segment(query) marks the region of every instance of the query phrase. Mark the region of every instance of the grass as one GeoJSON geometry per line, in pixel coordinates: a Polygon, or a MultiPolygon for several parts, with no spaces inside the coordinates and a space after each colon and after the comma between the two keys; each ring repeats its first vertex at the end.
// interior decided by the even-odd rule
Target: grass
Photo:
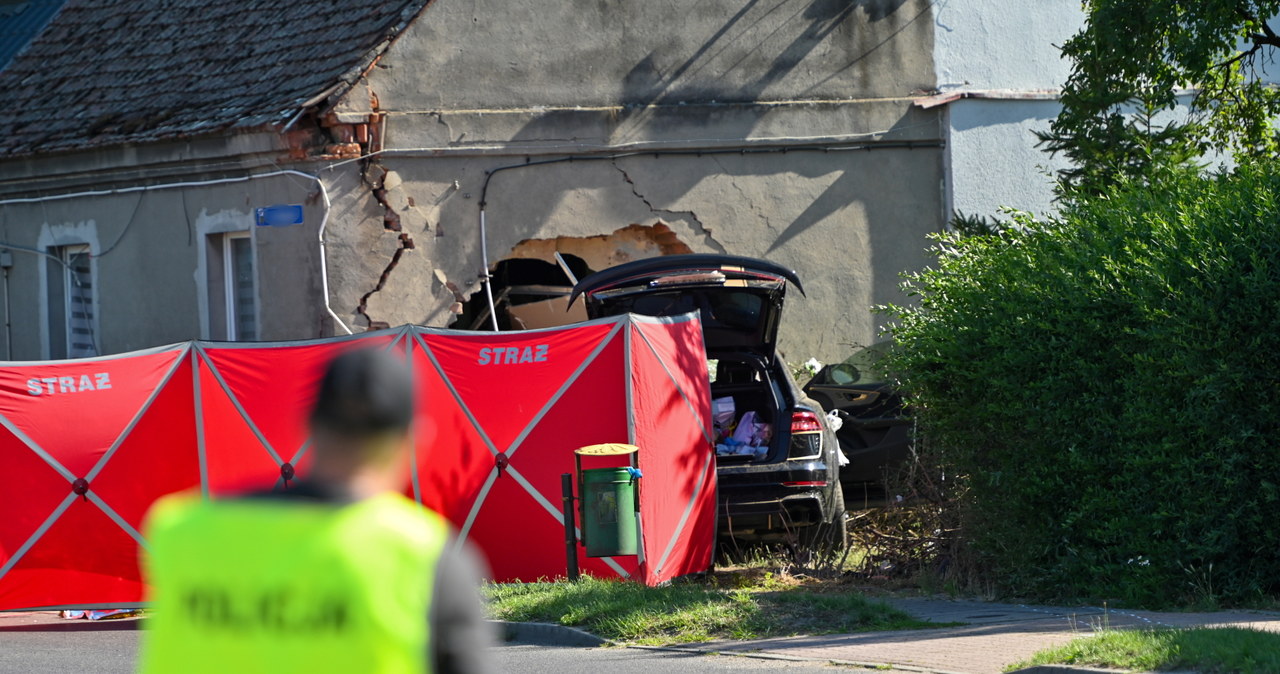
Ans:
{"type": "Polygon", "coordinates": [[[705,582],[674,584],[653,589],[636,583],[584,578],[576,583],[563,581],[522,584],[493,584],[485,587],[491,616],[499,620],[546,622],[578,627],[609,640],[651,645],[705,641],[713,639],[748,639],[775,636],[926,628],[940,625],[919,621],[885,603],[866,599],[859,593],[806,586],[803,581],[766,573],[717,575],[705,582]]]}
{"type": "Polygon", "coordinates": [[[1280,672],[1280,634],[1249,629],[1225,627],[1209,628],[1151,630],[1105,630],[1093,635],[1077,639],[1063,646],[1039,652],[1028,661],[1010,666],[1008,670],[1034,665],[1061,664],[1099,666],[1141,671],[1188,669],[1207,674],[1255,674],[1280,672]]]}

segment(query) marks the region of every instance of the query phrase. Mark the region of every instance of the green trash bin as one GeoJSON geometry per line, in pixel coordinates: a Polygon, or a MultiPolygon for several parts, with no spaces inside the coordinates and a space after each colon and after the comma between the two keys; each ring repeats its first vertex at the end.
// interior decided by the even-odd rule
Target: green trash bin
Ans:
{"type": "Polygon", "coordinates": [[[635,485],[626,467],[581,470],[580,496],[583,539],[587,557],[604,557],[638,554],[638,536],[636,520],[637,505],[635,485]]]}

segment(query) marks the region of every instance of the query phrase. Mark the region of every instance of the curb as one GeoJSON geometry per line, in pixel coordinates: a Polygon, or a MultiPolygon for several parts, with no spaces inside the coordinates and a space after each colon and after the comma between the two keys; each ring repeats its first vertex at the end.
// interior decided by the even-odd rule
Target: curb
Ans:
{"type": "Polygon", "coordinates": [[[1121,670],[1069,665],[1037,665],[1008,672],[1007,674],[1128,674],[1129,670],[1121,670]]]}
{"type": "MultiPolygon", "coordinates": [[[[1037,665],[1005,673],[1009,674],[1156,674],[1149,672],[1134,672],[1130,670],[1122,670],[1081,666],[1065,665],[1037,665]]],[[[1190,670],[1161,670],[1159,674],[1198,674],[1197,672],[1190,670]]]]}
{"type": "MultiPolygon", "coordinates": [[[[519,622],[488,620],[489,624],[501,635],[502,642],[536,645],[575,647],[593,647],[616,646],[616,643],[576,628],[549,623],[519,622]]],[[[858,662],[745,651],[724,650],[693,645],[681,646],[650,646],[634,645],[628,647],[643,650],[668,651],[745,657],[756,659],[801,662],[828,662],[835,665],[881,668],[889,667],[897,671],[917,672],[921,674],[963,674],[956,672],[889,663],[858,662]]],[[[1006,674],[1133,674],[1127,670],[1120,670],[1069,665],[1037,665],[1012,671],[1006,674]]]]}
{"type": "Polygon", "coordinates": [[[548,623],[497,621],[489,619],[488,623],[496,629],[502,641],[541,645],[588,647],[610,646],[615,644],[610,641],[576,628],[548,623]]]}

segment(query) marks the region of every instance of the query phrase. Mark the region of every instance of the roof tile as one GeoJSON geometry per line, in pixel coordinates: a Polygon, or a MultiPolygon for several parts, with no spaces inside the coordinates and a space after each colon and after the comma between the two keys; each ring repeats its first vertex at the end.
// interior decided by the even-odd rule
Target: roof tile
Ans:
{"type": "Polygon", "coordinates": [[[0,157],[170,139],[228,129],[281,123],[304,102],[338,82],[341,76],[366,62],[431,0],[229,0],[212,4],[206,0],[69,0],[47,27],[0,75],[0,143],[0,157]]]}

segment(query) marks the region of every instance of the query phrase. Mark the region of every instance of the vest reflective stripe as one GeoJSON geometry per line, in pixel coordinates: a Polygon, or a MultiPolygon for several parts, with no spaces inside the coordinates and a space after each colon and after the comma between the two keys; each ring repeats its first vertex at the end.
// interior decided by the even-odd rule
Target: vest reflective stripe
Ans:
{"type": "Polygon", "coordinates": [[[445,520],[398,495],[390,494],[344,506],[264,499],[207,502],[186,496],[161,499],[150,513],[146,530],[152,549],[146,561],[152,591],[141,663],[143,672],[423,672],[427,666],[427,618],[435,568],[448,536],[445,520]]]}

